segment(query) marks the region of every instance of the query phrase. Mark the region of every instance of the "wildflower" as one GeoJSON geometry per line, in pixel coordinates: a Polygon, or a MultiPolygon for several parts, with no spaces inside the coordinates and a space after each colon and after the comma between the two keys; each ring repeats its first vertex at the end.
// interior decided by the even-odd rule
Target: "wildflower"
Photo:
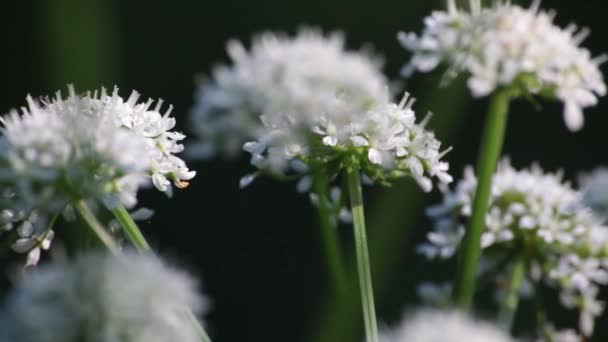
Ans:
{"type": "Polygon", "coordinates": [[[412,106],[415,100],[406,94],[400,104],[391,103],[386,95],[383,101],[367,109],[363,109],[357,106],[353,107],[348,97],[336,97],[332,106],[316,118],[303,117],[296,113],[283,113],[263,114],[262,119],[264,126],[256,141],[245,143],[244,149],[252,154],[251,163],[262,171],[275,175],[302,174],[299,170],[292,170],[293,161],[304,162],[311,169],[320,165],[327,168],[333,176],[351,160],[356,160],[363,172],[371,181],[386,184],[393,178],[409,175],[415,179],[424,191],[430,191],[432,187],[431,177],[435,177],[444,183],[449,183],[452,179],[448,173],[449,165],[440,160],[447,151],[440,151],[441,144],[430,131],[425,128],[426,120],[418,124],[412,106]]]}
{"type": "Polygon", "coordinates": [[[137,203],[137,191],[152,182],[158,190],[171,194],[171,182],[179,188],[187,186],[187,181],[196,175],[175,155],[184,149],[179,142],[185,137],[180,133],[172,131],[176,120],[170,116],[170,109],[161,115],[162,100],[153,107],[153,100],[137,104],[139,95],[134,91],[126,101],[119,97],[117,88],[110,94],[103,90],[78,96],[70,85],[68,98],[63,98],[59,92],[54,99],[42,99],[40,103],[28,96],[27,106],[19,112],[14,110],[0,120],[0,202],[0,209],[3,214],[0,225],[5,226],[5,231],[16,227],[17,238],[10,242],[14,251],[28,253],[28,265],[37,264],[41,249],[48,249],[54,234],[52,227],[56,217],[77,202],[95,204],[102,203],[109,211],[123,205],[132,209],[137,203]]]}
{"type": "Polygon", "coordinates": [[[421,35],[400,33],[399,39],[404,48],[412,52],[413,56],[402,72],[407,77],[415,71],[427,72],[444,63],[448,68],[447,77],[451,78],[460,73],[468,74],[468,86],[475,98],[485,96],[502,87],[510,87],[519,91],[520,95],[538,94],[563,102],[565,123],[570,130],[579,130],[583,125],[582,109],[596,104],[598,96],[606,95],[606,87],[599,67],[605,60],[604,56],[593,58],[588,50],[580,46],[590,31],[571,25],[563,29],[553,23],[554,13],[539,10],[539,1],[534,1],[530,8],[523,8],[508,1],[500,1],[488,8],[481,8],[481,0],[470,0],[470,11],[464,11],[457,8],[454,0],[448,0],[448,11],[437,11],[425,20],[425,26],[421,35]]]}
{"type": "Polygon", "coordinates": [[[82,256],[72,262],[39,267],[36,272],[28,273],[20,286],[10,295],[0,315],[0,336],[2,340],[47,342],[62,341],[96,341],[105,342],[125,340],[134,341],[200,341],[199,336],[187,314],[188,309],[201,314],[206,308],[206,302],[195,292],[195,283],[189,275],[166,266],[164,262],[150,254],[145,256],[128,253],[123,255],[111,256],[96,254],[82,256]]]}
{"type": "Polygon", "coordinates": [[[160,191],[171,194],[171,183],[180,188],[187,187],[188,181],[195,176],[195,172],[188,169],[184,161],[175,155],[182,152],[185,147],[179,142],[185,138],[184,134],[172,130],[176,124],[175,118],[171,117],[172,105],[162,114],[163,100],[158,100],[154,105],[154,100],[150,99],[145,102],[138,102],[140,95],[133,90],[125,102],[118,94],[118,88],[114,88],[113,92],[109,95],[102,87],[99,96],[97,92],[87,93],[83,96],[77,96],[71,86],[68,99],[62,100],[59,94],[55,100],[47,104],[47,108],[52,111],[63,112],[72,112],[77,115],[86,111],[102,118],[106,117],[113,122],[117,129],[127,130],[145,139],[149,152],[140,157],[150,164],[147,173],[156,188],[160,191]]]}
{"type": "Polygon", "coordinates": [[[325,35],[316,29],[302,29],[294,37],[268,32],[260,34],[254,38],[249,51],[241,43],[233,40],[228,43],[227,50],[233,64],[216,68],[211,81],[201,81],[196,94],[196,104],[192,111],[192,120],[195,132],[201,141],[190,149],[191,154],[204,157],[219,153],[232,157],[239,152],[244,142],[257,137],[258,131],[264,128],[260,115],[270,113],[298,115],[298,120],[302,122],[309,118],[315,119],[330,109],[337,96],[344,96],[357,103],[352,106],[368,107],[382,97],[386,81],[381,71],[382,62],[378,58],[361,52],[345,50],[343,35],[336,33],[325,35]]]}
{"type": "Polygon", "coordinates": [[[0,182],[14,188],[16,201],[25,211],[36,209],[51,212],[59,212],[74,198],[84,199],[91,198],[122,202],[128,205],[134,202],[136,189],[145,182],[145,173],[150,164],[150,151],[144,139],[126,130],[118,129],[109,118],[97,117],[90,112],[80,111],[77,107],[61,112],[40,107],[29,97],[29,111],[24,109],[24,113],[11,112],[5,119],[0,143],[3,147],[0,153],[0,166],[3,176],[0,182]]]}
{"type": "MultiPolygon", "coordinates": [[[[562,303],[566,307],[578,308],[581,313],[580,329],[583,334],[589,336],[593,329],[593,318],[603,311],[603,306],[596,302],[597,286],[608,284],[608,270],[604,261],[607,255],[608,229],[583,202],[583,194],[562,181],[562,174],[545,173],[537,166],[519,171],[510,166],[509,160],[503,160],[493,178],[488,211],[485,218],[485,226],[481,240],[481,246],[488,251],[486,258],[500,260],[513,253],[522,255],[528,260],[530,267],[527,271],[527,279],[531,281],[541,281],[560,290],[562,303]]],[[[457,237],[464,228],[462,224],[471,216],[471,204],[478,183],[471,169],[467,169],[464,177],[452,191],[445,190],[443,203],[430,208],[427,212],[435,223],[435,227],[419,250],[429,258],[451,258],[461,242],[457,237]]]]}
{"type": "Polygon", "coordinates": [[[105,90],[80,96],[70,86],[68,98],[63,99],[59,93],[53,100],[45,99],[40,105],[28,97],[28,108],[24,108],[21,114],[14,110],[4,118],[0,139],[0,184],[13,188],[20,207],[27,210],[35,209],[47,212],[58,212],[74,199],[89,199],[100,200],[110,205],[120,203],[130,207],[136,205],[136,191],[150,179],[159,190],[170,193],[169,180],[179,187],[186,186],[185,181],[194,177],[194,172],[188,170],[184,162],[173,154],[182,151],[183,146],[178,143],[184,136],[171,130],[175,124],[175,120],[169,116],[170,110],[163,115],[159,113],[162,101],[152,108],[153,101],[137,104],[138,94],[134,92],[126,102],[118,96],[117,89],[109,96],[105,90]]]}
{"type": "Polygon", "coordinates": [[[428,310],[416,313],[410,317],[406,317],[398,328],[392,331],[385,332],[380,340],[383,342],[405,342],[409,341],[426,342],[440,342],[444,341],[463,342],[512,342],[513,340],[505,333],[498,328],[488,323],[471,319],[462,313],[454,311],[444,311],[428,310]]]}

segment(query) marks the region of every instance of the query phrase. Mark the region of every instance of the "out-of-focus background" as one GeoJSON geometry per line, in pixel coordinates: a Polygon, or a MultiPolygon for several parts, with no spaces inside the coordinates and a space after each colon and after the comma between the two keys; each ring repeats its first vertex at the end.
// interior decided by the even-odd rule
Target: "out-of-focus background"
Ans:
{"type": "MultiPolygon", "coordinates": [[[[399,70],[409,57],[396,40],[397,31],[420,31],[423,16],[444,5],[444,1],[262,0],[185,1],[49,0],[4,2],[0,11],[0,33],[2,45],[0,112],[24,105],[27,93],[36,96],[52,94],[72,83],[81,91],[117,85],[124,97],[134,88],[146,97],[161,98],[174,105],[179,129],[189,134],[187,115],[193,102],[195,74],[209,74],[214,64],[228,62],[224,43],[231,37],[247,42],[253,33],[264,30],[280,30],[292,33],[303,24],[344,31],[350,49],[370,44],[386,59],[385,71],[389,78],[402,81],[405,88],[418,98],[417,109],[435,112],[430,126],[445,144],[455,146],[448,156],[453,174],[459,178],[465,165],[475,162],[486,101],[472,101],[465,87],[459,81],[446,88],[438,88],[438,75],[419,75],[407,82],[399,77],[399,70]]],[[[205,320],[214,341],[358,341],[361,328],[357,297],[352,298],[352,310],[336,311],[328,290],[320,238],[313,211],[306,196],[295,192],[295,184],[263,179],[241,191],[237,180],[251,169],[246,156],[236,161],[189,162],[198,174],[188,189],[178,191],[171,200],[155,191],[142,192],[139,202],[157,212],[142,228],[159,252],[201,276],[203,288],[215,305],[205,320]]],[[[424,207],[439,200],[439,193],[423,194],[412,181],[405,180],[388,189],[366,188],[365,193],[377,304],[380,321],[390,324],[418,303],[414,287],[423,280],[452,280],[455,265],[448,263],[430,263],[414,253],[414,246],[422,240],[430,222],[424,217],[424,207]]],[[[511,111],[504,152],[518,168],[537,161],[548,170],[562,169],[574,181],[578,173],[608,163],[606,131],[608,124],[608,98],[586,111],[584,130],[571,134],[564,125],[561,105],[541,101],[539,110],[525,101],[517,102],[511,111]]],[[[563,26],[573,21],[593,31],[585,44],[595,55],[608,52],[606,19],[603,0],[544,0],[543,7],[557,10],[557,22],[563,26]]],[[[340,231],[347,259],[353,261],[351,227],[343,226],[340,231]]],[[[598,322],[598,341],[606,339],[608,318],[598,322]]],[[[525,326],[528,307],[524,301],[518,325],[525,326]]]]}

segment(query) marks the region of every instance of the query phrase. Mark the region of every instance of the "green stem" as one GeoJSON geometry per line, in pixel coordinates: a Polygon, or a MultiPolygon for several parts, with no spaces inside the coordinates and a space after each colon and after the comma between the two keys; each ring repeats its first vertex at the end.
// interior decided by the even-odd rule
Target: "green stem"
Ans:
{"type": "Polygon", "coordinates": [[[72,205],[79,213],[84,221],[103,244],[110,251],[115,254],[120,252],[120,249],[118,245],[107,231],[103,226],[97,219],[93,213],[84,200],[79,200],[72,205]]]}
{"type": "Polygon", "coordinates": [[[129,240],[138,251],[143,253],[151,251],[151,248],[141,231],[128,212],[123,206],[120,205],[111,211],[115,217],[119,222],[123,228],[123,229],[129,240]]]}
{"type": "Polygon", "coordinates": [[[541,285],[538,281],[532,278],[531,266],[529,260],[526,266],[526,272],[528,276],[528,281],[532,284],[533,296],[533,303],[535,311],[536,325],[536,329],[543,338],[547,340],[547,342],[552,342],[552,339],[548,332],[547,327],[547,320],[545,311],[545,307],[541,285]]]}
{"type": "Polygon", "coordinates": [[[186,314],[187,314],[188,318],[192,323],[197,330],[197,332],[201,341],[202,342],[211,342],[210,338],[194,314],[191,310],[188,310],[186,314]]]}
{"type": "Polygon", "coordinates": [[[506,295],[501,307],[499,315],[499,322],[506,331],[510,333],[519,302],[519,291],[525,275],[525,265],[523,257],[517,257],[513,264],[506,295]]]}
{"type": "Polygon", "coordinates": [[[465,310],[469,310],[472,304],[475,287],[475,281],[478,263],[481,253],[480,239],[485,225],[485,218],[488,207],[491,188],[492,177],[499,159],[503,143],[506,128],[508,111],[511,95],[509,89],[504,88],[496,91],[491,99],[479,155],[477,165],[478,182],[473,205],[472,215],[467,228],[459,261],[459,271],[457,275],[455,298],[455,303],[465,310]]]}
{"type": "Polygon", "coordinates": [[[357,262],[362,303],[365,326],[366,338],[367,342],[379,342],[375,310],[370,261],[367,243],[361,183],[358,165],[355,164],[347,168],[347,173],[349,193],[353,218],[354,234],[355,238],[357,262]]]}
{"type": "Polygon", "coordinates": [[[332,281],[333,289],[337,295],[342,296],[346,294],[346,275],[338,235],[336,220],[333,216],[331,211],[329,199],[329,188],[327,176],[321,166],[314,169],[313,178],[313,188],[318,197],[319,201],[317,209],[319,218],[319,226],[325,255],[328,265],[327,269],[329,277],[332,281]]]}

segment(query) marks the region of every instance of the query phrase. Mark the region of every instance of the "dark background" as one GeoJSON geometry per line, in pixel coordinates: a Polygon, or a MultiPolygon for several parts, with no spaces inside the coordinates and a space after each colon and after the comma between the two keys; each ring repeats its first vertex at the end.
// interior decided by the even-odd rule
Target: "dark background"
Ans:
{"type": "MultiPolygon", "coordinates": [[[[179,129],[189,134],[187,116],[193,101],[194,75],[209,72],[214,64],[227,62],[224,45],[228,38],[237,38],[247,42],[253,33],[263,30],[285,30],[292,33],[303,24],[319,26],[326,30],[344,30],[350,49],[370,42],[386,59],[386,75],[399,80],[398,72],[408,56],[395,39],[397,31],[420,31],[422,18],[444,1],[371,1],[319,0],[297,1],[263,0],[186,1],[52,0],[3,2],[0,12],[0,33],[2,41],[0,112],[24,105],[26,94],[45,95],[66,89],[66,83],[74,83],[78,91],[118,85],[124,97],[134,88],[146,97],[161,98],[174,105],[179,129]]],[[[178,191],[172,200],[150,189],[140,194],[140,203],[157,211],[153,219],[141,226],[156,248],[201,277],[204,290],[215,304],[206,321],[214,341],[339,341],[360,340],[346,335],[359,333],[358,313],[337,313],[327,321],[324,313],[331,302],[327,296],[325,270],[314,213],[305,195],[296,194],[294,184],[261,179],[245,190],[238,190],[238,179],[250,170],[246,157],[237,161],[189,162],[198,173],[190,188],[178,191]],[[323,333],[321,321],[333,322],[324,327],[336,337],[323,333]]],[[[422,280],[450,280],[455,272],[451,264],[429,264],[413,253],[414,244],[421,241],[428,223],[423,214],[423,207],[440,199],[437,193],[423,195],[411,181],[402,181],[390,189],[366,188],[366,197],[379,319],[390,324],[416,303],[415,284],[422,280]]],[[[543,102],[541,111],[523,100],[512,107],[504,151],[518,168],[537,161],[548,170],[563,169],[572,180],[578,172],[608,164],[606,136],[608,102],[603,99],[599,106],[586,110],[586,126],[580,133],[570,133],[564,126],[561,105],[543,102]]],[[[455,148],[448,156],[453,173],[458,179],[464,165],[474,162],[486,105],[485,100],[472,102],[461,82],[439,90],[436,80],[421,74],[403,85],[420,100],[417,109],[436,113],[430,126],[441,140],[455,148]]],[[[608,51],[604,0],[562,1],[545,0],[543,7],[557,9],[559,25],[576,22],[593,30],[585,45],[596,55],[608,51]]],[[[352,259],[351,236],[348,225],[340,228],[348,259],[352,259]]],[[[598,331],[607,330],[599,323],[598,331]]]]}

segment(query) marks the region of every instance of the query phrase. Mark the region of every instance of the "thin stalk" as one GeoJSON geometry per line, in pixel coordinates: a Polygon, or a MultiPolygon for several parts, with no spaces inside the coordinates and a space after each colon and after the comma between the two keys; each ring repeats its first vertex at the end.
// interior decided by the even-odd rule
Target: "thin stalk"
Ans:
{"type": "Polygon", "coordinates": [[[317,208],[319,221],[319,225],[325,256],[328,263],[327,271],[329,278],[332,282],[333,289],[338,296],[343,296],[346,292],[346,276],[344,263],[339,241],[336,221],[332,216],[329,200],[329,189],[327,176],[322,168],[318,167],[314,170],[313,177],[313,188],[318,197],[319,202],[317,208]]]}
{"type": "Polygon", "coordinates": [[[525,265],[523,257],[517,257],[512,266],[507,292],[499,312],[499,322],[506,331],[510,333],[519,302],[519,291],[525,275],[525,265]]]}
{"type": "Polygon", "coordinates": [[[103,244],[107,249],[116,254],[120,252],[120,249],[118,245],[107,231],[103,226],[97,219],[93,213],[84,200],[79,200],[72,205],[79,213],[84,221],[103,244]]]}
{"type": "Polygon", "coordinates": [[[197,330],[197,332],[201,341],[202,342],[211,342],[210,338],[198,320],[194,314],[191,310],[188,310],[187,313],[188,319],[190,319],[197,330]]]}
{"type": "Polygon", "coordinates": [[[495,171],[501,152],[506,129],[509,104],[511,96],[509,89],[498,89],[492,97],[489,108],[477,163],[478,182],[473,205],[472,215],[467,228],[459,261],[459,270],[457,277],[455,295],[455,303],[465,310],[470,309],[475,291],[475,281],[478,263],[481,253],[480,239],[484,228],[491,188],[492,177],[495,171]]]}
{"type": "Polygon", "coordinates": [[[141,231],[137,225],[134,221],[129,213],[121,204],[111,211],[122,226],[124,231],[132,245],[136,248],[138,252],[144,253],[148,252],[152,250],[141,231]]]}
{"type": "Polygon", "coordinates": [[[366,337],[367,342],[379,342],[375,310],[370,261],[368,250],[366,233],[361,183],[358,164],[347,168],[347,174],[349,193],[353,218],[354,233],[355,239],[357,263],[365,327],[366,337]]]}
{"type": "Polygon", "coordinates": [[[531,266],[529,261],[526,266],[526,272],[528,276],[528,281],[532,284],[533,296],[533,303],[535,312],[536,324],[536,329],[541,336],[547,340],[547,342],[553,342],[551,337],[548,332],[547,327],[547,320],[546,316],[545,307],[541,285],[537,280],[533,279],[531,270],[531,266]]]}

